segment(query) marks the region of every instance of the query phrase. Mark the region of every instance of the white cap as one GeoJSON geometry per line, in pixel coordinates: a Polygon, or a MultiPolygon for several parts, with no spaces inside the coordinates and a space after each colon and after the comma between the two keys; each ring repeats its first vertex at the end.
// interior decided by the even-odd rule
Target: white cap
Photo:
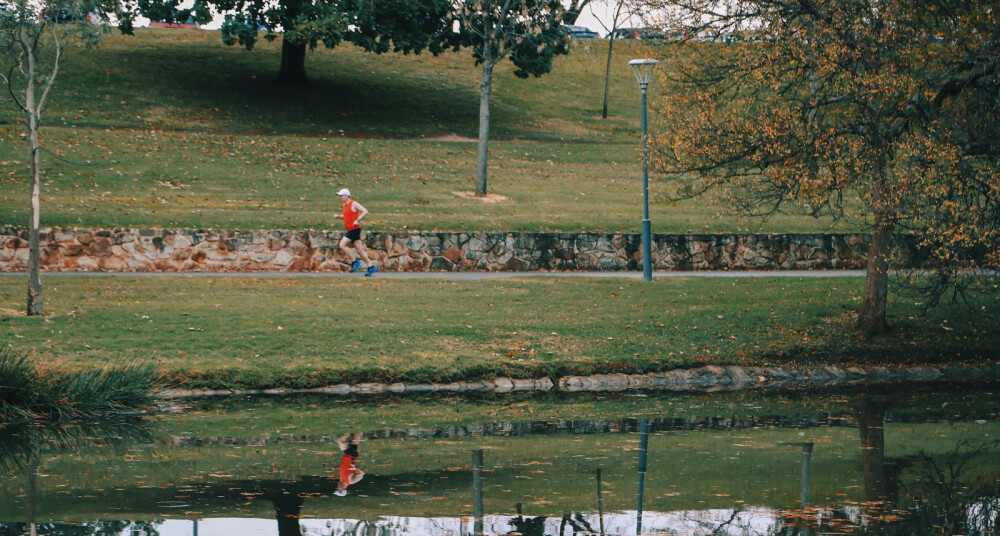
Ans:
{"type": "Polygon", "coordinates": [[[351,196],[350,190],[345,188],[343,188],[338,191],[336,195],[345,195],[349,197],[351,196]]]}

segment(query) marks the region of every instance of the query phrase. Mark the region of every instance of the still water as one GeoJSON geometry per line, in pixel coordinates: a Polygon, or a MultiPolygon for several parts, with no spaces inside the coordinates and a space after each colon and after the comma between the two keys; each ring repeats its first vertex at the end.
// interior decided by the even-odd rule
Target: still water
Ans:
{"type": "Polygon", "coordinates": [[[952,386],[857,389],[842,391],[766,391],[696,395],[657,393],[562,396],[494,396],[483,398],[251,398],[178,401],[157,414],[43,430],[6,430],[0,440],[0,534],[209,536],[214,535],[502,535],[665,534],[674,535],[997,534],[1000,511],[1000,409],[995,386],[952,386]]]}

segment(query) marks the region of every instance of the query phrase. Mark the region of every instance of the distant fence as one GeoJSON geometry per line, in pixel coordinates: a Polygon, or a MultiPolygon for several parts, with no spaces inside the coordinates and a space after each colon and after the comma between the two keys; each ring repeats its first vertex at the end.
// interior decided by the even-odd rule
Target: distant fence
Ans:
{"type": "MultiPolygon", "coordinates": [[[[215,272],[257,271],[266,272],[331,272],[348,270],[347,258],[337,247],[343,233],[338,231],[233,230],[45,228],[41,233],[42,267],[47,271],[183,272],[192,271],[215,272]]],[[[365,239],[370,255],[384,271],[621,271],[642,269],[641,235],[634,233],[452,232],[366,232],[365,239]]],[[[869,237],[865,234],[654,234],[652,238],[652,259],[654,270],[679,271],[716,270],[783,270],[860,269],[865,267],[869,237]]],[[[26,271],[28,259],[27,228],[0,226],[0,271],[26,271]]],[[[903,259],[914,259],[912,246],[903,247],[903,259]]]]}

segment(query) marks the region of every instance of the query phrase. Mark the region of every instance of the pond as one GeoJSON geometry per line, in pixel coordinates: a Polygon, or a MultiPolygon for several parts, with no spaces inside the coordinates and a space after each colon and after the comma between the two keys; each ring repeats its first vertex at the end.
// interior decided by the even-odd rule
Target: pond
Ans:
{"type": "Polygon", "coordinates": [[[996,386],[963,384],[831,391],[778,390],[708,394],[646,393],[428,398],[268,397],[176,400],[165,411],[77,429],[6,433],[0,441],[0,534],[72,534],[192,536],[219,535],[467,535],[668,534],[672,535],[997,534],[1000,509],[1000,410],[996,386]]]}

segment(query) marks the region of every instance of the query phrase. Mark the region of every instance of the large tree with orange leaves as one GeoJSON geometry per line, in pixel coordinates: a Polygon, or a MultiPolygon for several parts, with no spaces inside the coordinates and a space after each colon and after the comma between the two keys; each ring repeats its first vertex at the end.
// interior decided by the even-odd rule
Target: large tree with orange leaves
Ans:
{"type": "Polygon", "coordinates": [[[652,168],[678,177],[683,186],[671,195],[687,196],[718,188],[726,191],[737,208],[766,217],[792,205],[820,214],[846,215],[857,204],[871,235],[865,290],[856,326],[867,337],[887,332],[886,305],[895,241],[904,231],[918,241],[934,274],[922,277],[937,289],[997,289],[984,279],[1000,267],[1000,7],[991,2],[888,0],[667,0],[659,7],[700,39],[669,47],[660,64],[667,80],[650,143],[652,168]],[[958,281],[971,274],[973,286],[940,285],[958,281]]]}

